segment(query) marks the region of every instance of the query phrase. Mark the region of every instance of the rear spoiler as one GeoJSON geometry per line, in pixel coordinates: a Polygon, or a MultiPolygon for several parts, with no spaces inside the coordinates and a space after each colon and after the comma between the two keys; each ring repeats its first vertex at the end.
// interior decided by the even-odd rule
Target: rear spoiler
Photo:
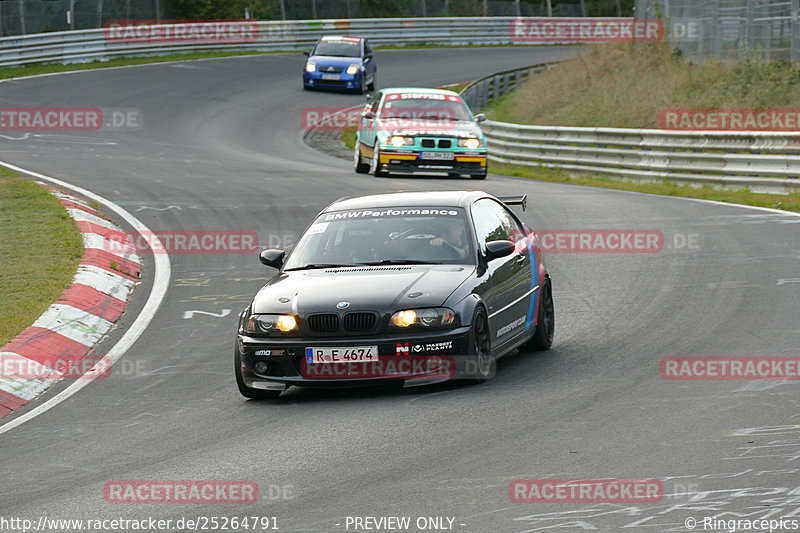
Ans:
{"type": "Polygon", "coordinates": [[[516,196],[503,196],[498,198],[501,202],[507,205],[520,205],[523,211],[525,211],[527,204],[527,194],[524,194],[516,196]]]}

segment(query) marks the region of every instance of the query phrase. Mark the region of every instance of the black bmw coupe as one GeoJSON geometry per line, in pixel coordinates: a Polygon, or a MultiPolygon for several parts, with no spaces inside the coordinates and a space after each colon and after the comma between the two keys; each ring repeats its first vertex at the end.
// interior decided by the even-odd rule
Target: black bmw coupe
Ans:
{"type": "Polygon", "coordinates": [[[247,398],[274,398],[291,385],[319,387],[363,386],[398,382],[408,386],[457,379],[481,382],[493,376],[495,360],[515,349],[546,350],[553,344],[554,310],[550,278],[542,261],[538,238],[508,206],[525,206],[526,197],[498,198],[483,192],[448,191],[386,194],[341,199],[326,207],[306,229],[290,253],[272,249],[260,252],[261,263],[279,270],[240,315],[235,350],[235,375],[239,390],[247,398]]]}

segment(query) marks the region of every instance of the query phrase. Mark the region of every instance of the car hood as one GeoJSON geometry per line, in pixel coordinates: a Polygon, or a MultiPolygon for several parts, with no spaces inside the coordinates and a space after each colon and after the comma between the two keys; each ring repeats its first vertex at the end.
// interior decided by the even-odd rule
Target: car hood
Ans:
{"type": "Polygon", "coordinates": [[[337,312],[337,303],[345,301],[350,304],[343,311],[376,311],[380,313],[393,312],[400,309],[412,307],[435,307],[443,305],[449,295],[476,270],[472,265],[406,265],[309,270],[285,272],[275,277],[259,291],[252,304],[252,313],[287,313],[303,316],[310,313],[337,312]]]}
{"type": "Polygon", "coordinates": [[[456,137],[470,137],[483,138],[482,132],[479,126],[475,123],[471,121],[453,121],[432,119],[430,120],[415,118],[393,118],[391,119],[381,119],[379,127],[381,131],[385,131],[389,135],[417,136],[424,135],[456,137]]]}
{"type": "Polygon", "coordinates": [[[312,56],[308,59],[320,66],[337,66],[346,68],[348,66],[352,64],[362,64],[362,59],[358,57],[323,56],[312,56]]]}

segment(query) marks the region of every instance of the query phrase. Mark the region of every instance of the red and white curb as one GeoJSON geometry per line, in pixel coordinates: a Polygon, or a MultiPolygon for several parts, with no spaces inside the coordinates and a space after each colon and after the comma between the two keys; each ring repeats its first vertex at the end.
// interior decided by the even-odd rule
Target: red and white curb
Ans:
{"type": "Polygon", "coordinates": [[[72,284],[34,323],[0,349],[0,419],[8,415],[39,395],[63,376],[62,371],[82,361],[96,344],[110,331],[125,309],[130,294],[137,284],[140,276],[141,262],[133,247],[120,247],[119,242],[129,242],[129,238],[121,229],[101,216],[97,211],[81,199],[39,182],[56,196],[83,233],[84,254],[72,284]],[[22,361],[25,370],[20,374],[16,372],[20,367],[22,361]]]}

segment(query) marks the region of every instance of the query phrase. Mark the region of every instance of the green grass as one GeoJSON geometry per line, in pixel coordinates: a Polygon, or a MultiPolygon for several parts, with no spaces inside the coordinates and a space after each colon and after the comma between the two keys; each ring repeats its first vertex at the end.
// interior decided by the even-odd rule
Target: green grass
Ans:
{"type": "Polygon", "coordinates": [[[38,318],[63,291],[70,286],[83,253],[82,236],[75,223],[68,215],[57,199],[44,188],[34,182],[0,167],[0,347],[38,318]]]}
{"type": "Polygon", "coordinates": [[[800,66],[781,61],[767,63],[749,60],[734,64],[710,62],[699,66],[683,60],[668,45],[660,43],[636,46],[626,42],[592,47],[587,54],[565,61],[550,69],[532,77],[516,91],[488,108],[485,113],[493,120],[526,124],[589,127],[659,128],[661,113],[664,109],[681,108],[797,108],[800,101],[800,66]]]}
{"type": "Polygon", "coordinates": [[[356,128],[348,128],[342,132],[341,137],[342,142],[350,149],[354,149],[356,141],[356,128]]]}
{"type": "Polygon", "coordinates": [[[537,180],[631,191],[668,196],[693,198],[779,209],[800,212],[800,192],[788,195],[755,193],[747,191],[722,190],[707,186],[698,187],[666,181],[662,183],[646,183],[625,181],[618,179],[581,173],[574,173],[555,168],[522,166],[490,162],[490,171],[495,174],[528,178],[537,180]]]}

